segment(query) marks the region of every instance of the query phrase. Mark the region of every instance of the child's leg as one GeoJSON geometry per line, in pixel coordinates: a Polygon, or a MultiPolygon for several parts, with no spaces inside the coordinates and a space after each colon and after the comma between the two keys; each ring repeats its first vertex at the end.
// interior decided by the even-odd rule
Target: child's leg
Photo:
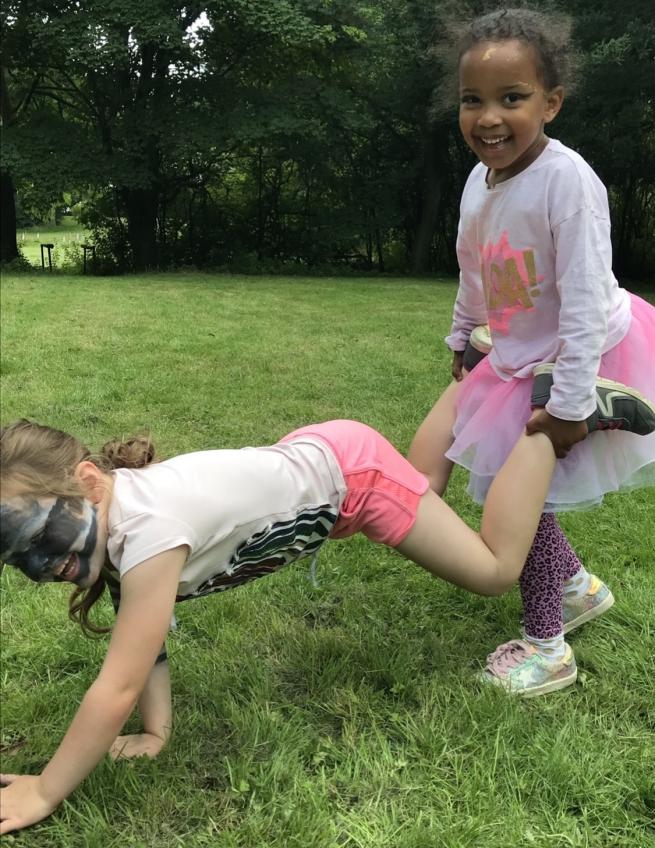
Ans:
{"type": "Polygon", "coordinates": [[[397,548],[400,552],[437,576],[477,593],[491,595],[499,594],[510,588],[519,577],[535,535],[555,465],[555,456],[550,440],[542,434],[521,437],[493,482],[486,499],[480,535],[472,530],[437,496],[429,490],[421,499],[415,524],[397,548]]]}
{"type": "Polygon", "coordinates": [[[613,604],[613,598],[607,587],[592,575],[588,574],[573,551],[554,514],[543,514],[540,520],[535,539],[528,555],[520,580],[524,611],[524,639],[511,641],[500,646],[488,657],[484,678],[488,681],[524,696],[530,697],[561,689],[576,682],[577,670],[572,650],[565,640],[565,632],[598,615],[613,604]]]}
{"type": "Polygon", "coordinates": [[[452,382],[439,398],[418,429],[410,446],[407,458],[414,467],[428,478],[431,489],[439,495],[444,494],[454,463],[445,456],[453,441],[453,428],[456,417],[456,398],[460,383],[452,382]]]}
{"type": "Polygon", "coordinates": [[[524,630],[527,639],[540,649],[549,640],[559,639],[559,644],[550,646],[558,653],[563,652],[563,635],[603,613],[613,605],[614,599],[608,587],[594,575],[587,572],[570,545],[554,514],[543,514],[520,580],[524,612],[524,630]]]}
{"type": "Polygon", "coordinates": [[[548,639],[563,635],[562,604],[563,585],[565,579],[578,571],[582,566],[572,550],[553,513],[545,513],[541,517],[535,538],[519,580],[524,610],[524,629],[527,638],[548,639]]]}
{"type": "Polygon", "coordinates": [[[524,607],[524,622],[525,638],[504,643],[488,656],[486,666],[482,676],[484,680],[526,697],[531,697],[562,689],[574,683],[577,678],[577,669],[573,652],[564,639],[562,615],[562,597],[565,572],[573,568],[568,554],[574,555],[553,514],[543,514],[540,519],[537,531],[520,578],[520,584],[524,607]]]}

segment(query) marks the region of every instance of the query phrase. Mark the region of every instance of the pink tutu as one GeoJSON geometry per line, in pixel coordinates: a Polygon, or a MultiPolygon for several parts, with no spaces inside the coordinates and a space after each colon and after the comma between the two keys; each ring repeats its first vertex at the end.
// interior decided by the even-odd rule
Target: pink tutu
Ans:
{"type": "MultiPolygon", "coordinates": [[[[501,380],[485,358],[462,383],[458,399],[457,416],[453,431],[455,438],[447,456],[470,471],[469,493],[479,503],[483,502],[491,482],[520,436],[531,413],[530,402],[533,378],[501,380]]],[[[619,431],[597,431],[574,446],[566,458],[558,461],[544,510],[550,512],[584,509],[599,504],[608,492],[655,485],[655,433],[645,436],[619,431]]],[[[602,356],[599,375],[632,386],[655,403],[655,307],[631,294],[632,318],[630,328],[622,341],[602,356]]]]}

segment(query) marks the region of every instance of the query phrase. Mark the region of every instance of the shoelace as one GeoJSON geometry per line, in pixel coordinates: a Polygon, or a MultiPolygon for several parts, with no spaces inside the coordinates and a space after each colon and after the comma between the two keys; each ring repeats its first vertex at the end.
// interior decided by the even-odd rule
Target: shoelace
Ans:
{"type": "Polygon", "coordinates": [[[319,588],[319,582],[317,578],[317,566],[319,551],[317,551],[313,556],[308,574],[308,578],[313,588],[319,588]]]}
{"type": "Polygon", "coordinates": [[[613,419],[606,422],[599,421],[597,425],[597,430],[610,430],[623,429],[626,422],[622,419],[613,419]]]}
{"type": "Polygon", "coordinates": [[[500,646],[492,653],[487,658],[486,670],[498,676],[505,674],[518,665],[532,654],[521,640],[512,640],[500,646]]]}

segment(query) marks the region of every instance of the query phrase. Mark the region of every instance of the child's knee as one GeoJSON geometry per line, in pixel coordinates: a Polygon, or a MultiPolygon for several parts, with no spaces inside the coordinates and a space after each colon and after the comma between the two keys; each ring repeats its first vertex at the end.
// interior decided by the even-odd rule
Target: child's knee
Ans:
{"type": "Polygon", "coordinates": [[[423,472],[426,477],[427,477],[431,490],[440,497],[443,497],[447,487],[450,475],[439,472],[435,472],[427,473],[423,472]]]}
{"type": "Polygon", "coordinates": [[[484,592],[484,594],[490,597],[498,597],[507,593],[516,585],[516,580],[509,581],[500,579],[498,581],[490,586],[488,592],[484,592]]]}

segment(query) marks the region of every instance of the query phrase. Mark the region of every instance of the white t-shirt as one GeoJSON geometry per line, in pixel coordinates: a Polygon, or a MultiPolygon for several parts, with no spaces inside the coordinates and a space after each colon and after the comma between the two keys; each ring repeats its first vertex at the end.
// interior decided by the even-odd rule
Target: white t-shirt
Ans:
{"type": "Polygon", "coordinates": [[[326,444],[303,437],[302,441],[262,447],[200,452],[183,455],[136,470],[120,469],[113,471],[114,487],[109,513],[108,555],[121,576],[145,560],[174,547],[187,544],[190,552],[179,582],[178,600],[226,589],[272,571],[296,559],[313,554],[327,538],[337,518],[347,488],[337,460],[326,444]]]}
{"type": "Polygon", "coordinates": [[[551,398],[546,408],[554,416],[569,420],[583,420],[596,409],[594,387],[601,355],[624,339],[631,319],[629,294],[620,288],[612,272],[609,209],[605,187],[582,157],[556,140],[551,140],[536,161],[522,172],[490,189],[485,182],[486,168],[480,162],[470,174],[462,196],[457,246],[460,269],[460,282],[451,331],[445,341],[452,350],[463,350],[474,326],[489,322],[493,343],[489,362],[501,379],[528,376],[536,363],[556,361],[551,398]]]}

